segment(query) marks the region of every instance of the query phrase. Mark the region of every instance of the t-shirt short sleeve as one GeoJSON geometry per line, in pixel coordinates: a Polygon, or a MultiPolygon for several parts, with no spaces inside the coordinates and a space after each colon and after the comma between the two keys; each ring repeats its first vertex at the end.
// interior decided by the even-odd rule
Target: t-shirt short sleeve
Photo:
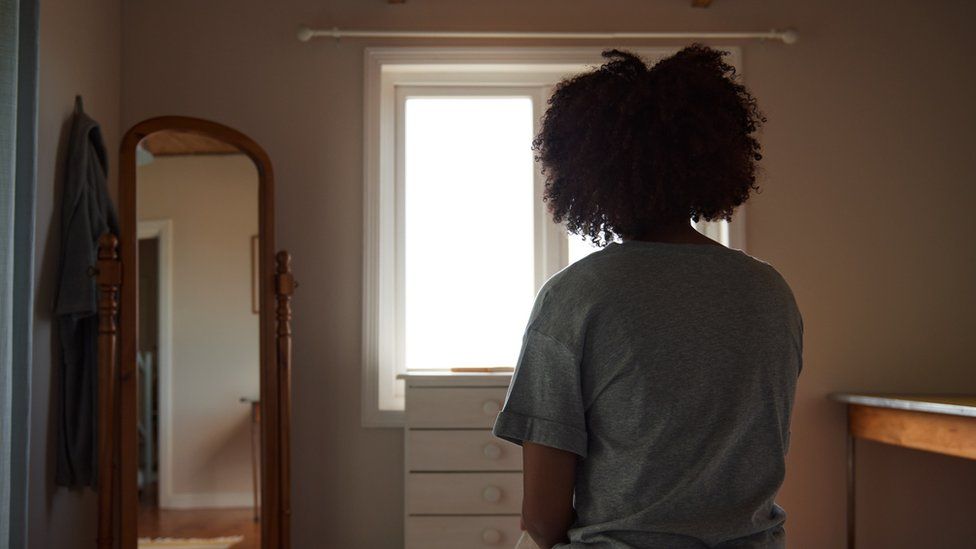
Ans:
{"type": "Polygon", "coordinates": [[[584,458],[587,454],[587,438],[584,407],[581,394],[579,361],[565,345],[551,336],[530,328],[525,333],[522,348],[503,409],[498,415],[493,430],[495,436],[520,445],[525,441],[572,452],[584,458]]]}

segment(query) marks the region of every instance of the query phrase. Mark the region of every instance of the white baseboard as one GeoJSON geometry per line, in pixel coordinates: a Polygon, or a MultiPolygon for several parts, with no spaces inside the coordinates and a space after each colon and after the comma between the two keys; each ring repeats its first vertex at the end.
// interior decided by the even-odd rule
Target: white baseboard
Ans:
{"type": "Polygon", "coordinates": [[[249,492],[239,493],[176,493],[166,496],[160,495],[160,509],[188,509],[211,508],[250,508],[254,506],[253,493],[249,492]]]}

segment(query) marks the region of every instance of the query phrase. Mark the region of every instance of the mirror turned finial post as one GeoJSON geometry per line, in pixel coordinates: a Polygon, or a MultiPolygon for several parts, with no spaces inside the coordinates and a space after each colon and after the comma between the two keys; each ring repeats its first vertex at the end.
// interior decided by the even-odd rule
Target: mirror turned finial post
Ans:
{"type": "Polygon", "coordinates": [[[106,233],[99,238],[97,267],[91,273],[96,276],[99,291],[98,304],[98,389],[104,396],[99,400],[98,421],[98,495],[99,515],[96,544],[99,549],[112,549],[115,541],[112,491],[117,462],[114,455],[114,418],[117,371],[116,366],[118,330],[117,316],[119,309],[118,293],[122,283],[122,267],[119,255],[119,240],[114,234],[106,233]]]}
{"type": "MultiPolygon", "coordinates": [[[[298,285],[293,276],[290,253],[282,250],[276,254],[275,290],[277,303],[276,318],[277,322],[276,341],[279,379],[281,424],[280,436],[282,441],[280,461],[284,464],[290,464],[290,409],[292,350],[292,313],[291,302],[294,291],[298,285]]],[[[286,548],[290,547],[290,476],[287,472],[291,469],[286,466],[281,469],[280,488],[282,497],[281,520],[281,547],[286,548]]]]}

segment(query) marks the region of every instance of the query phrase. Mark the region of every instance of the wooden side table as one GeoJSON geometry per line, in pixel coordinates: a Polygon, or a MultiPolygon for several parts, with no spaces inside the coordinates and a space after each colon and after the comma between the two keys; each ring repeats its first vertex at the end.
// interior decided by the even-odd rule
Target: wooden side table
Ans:
{"type": "Polygon", "coordinates": [[[856,516],[855,511],[856,466],[855,461],[855,441],[859,438],[904,447],[976,460],[976,395],[929,395],[832,393],[830,399],[846,404],[848,416],[847,451],[847,549],[855,549],[856,516]]]}

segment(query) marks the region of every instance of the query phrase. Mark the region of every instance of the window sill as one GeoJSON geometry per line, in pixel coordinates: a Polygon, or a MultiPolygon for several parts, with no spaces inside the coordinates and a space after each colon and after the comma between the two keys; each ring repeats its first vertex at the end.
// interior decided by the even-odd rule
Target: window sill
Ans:
{"type": "Polygon", "coordinates": [[[508,386],[514,371],[484,372],[455,372],[447,370],[411,370],[410,372],[396,375],[397,380],[404,380],[411,385],[421,384],[428,385],[434,385],[441,383],[448,385],[462,385],[466,382],[474,382],[497,381],[508,386]]]}

